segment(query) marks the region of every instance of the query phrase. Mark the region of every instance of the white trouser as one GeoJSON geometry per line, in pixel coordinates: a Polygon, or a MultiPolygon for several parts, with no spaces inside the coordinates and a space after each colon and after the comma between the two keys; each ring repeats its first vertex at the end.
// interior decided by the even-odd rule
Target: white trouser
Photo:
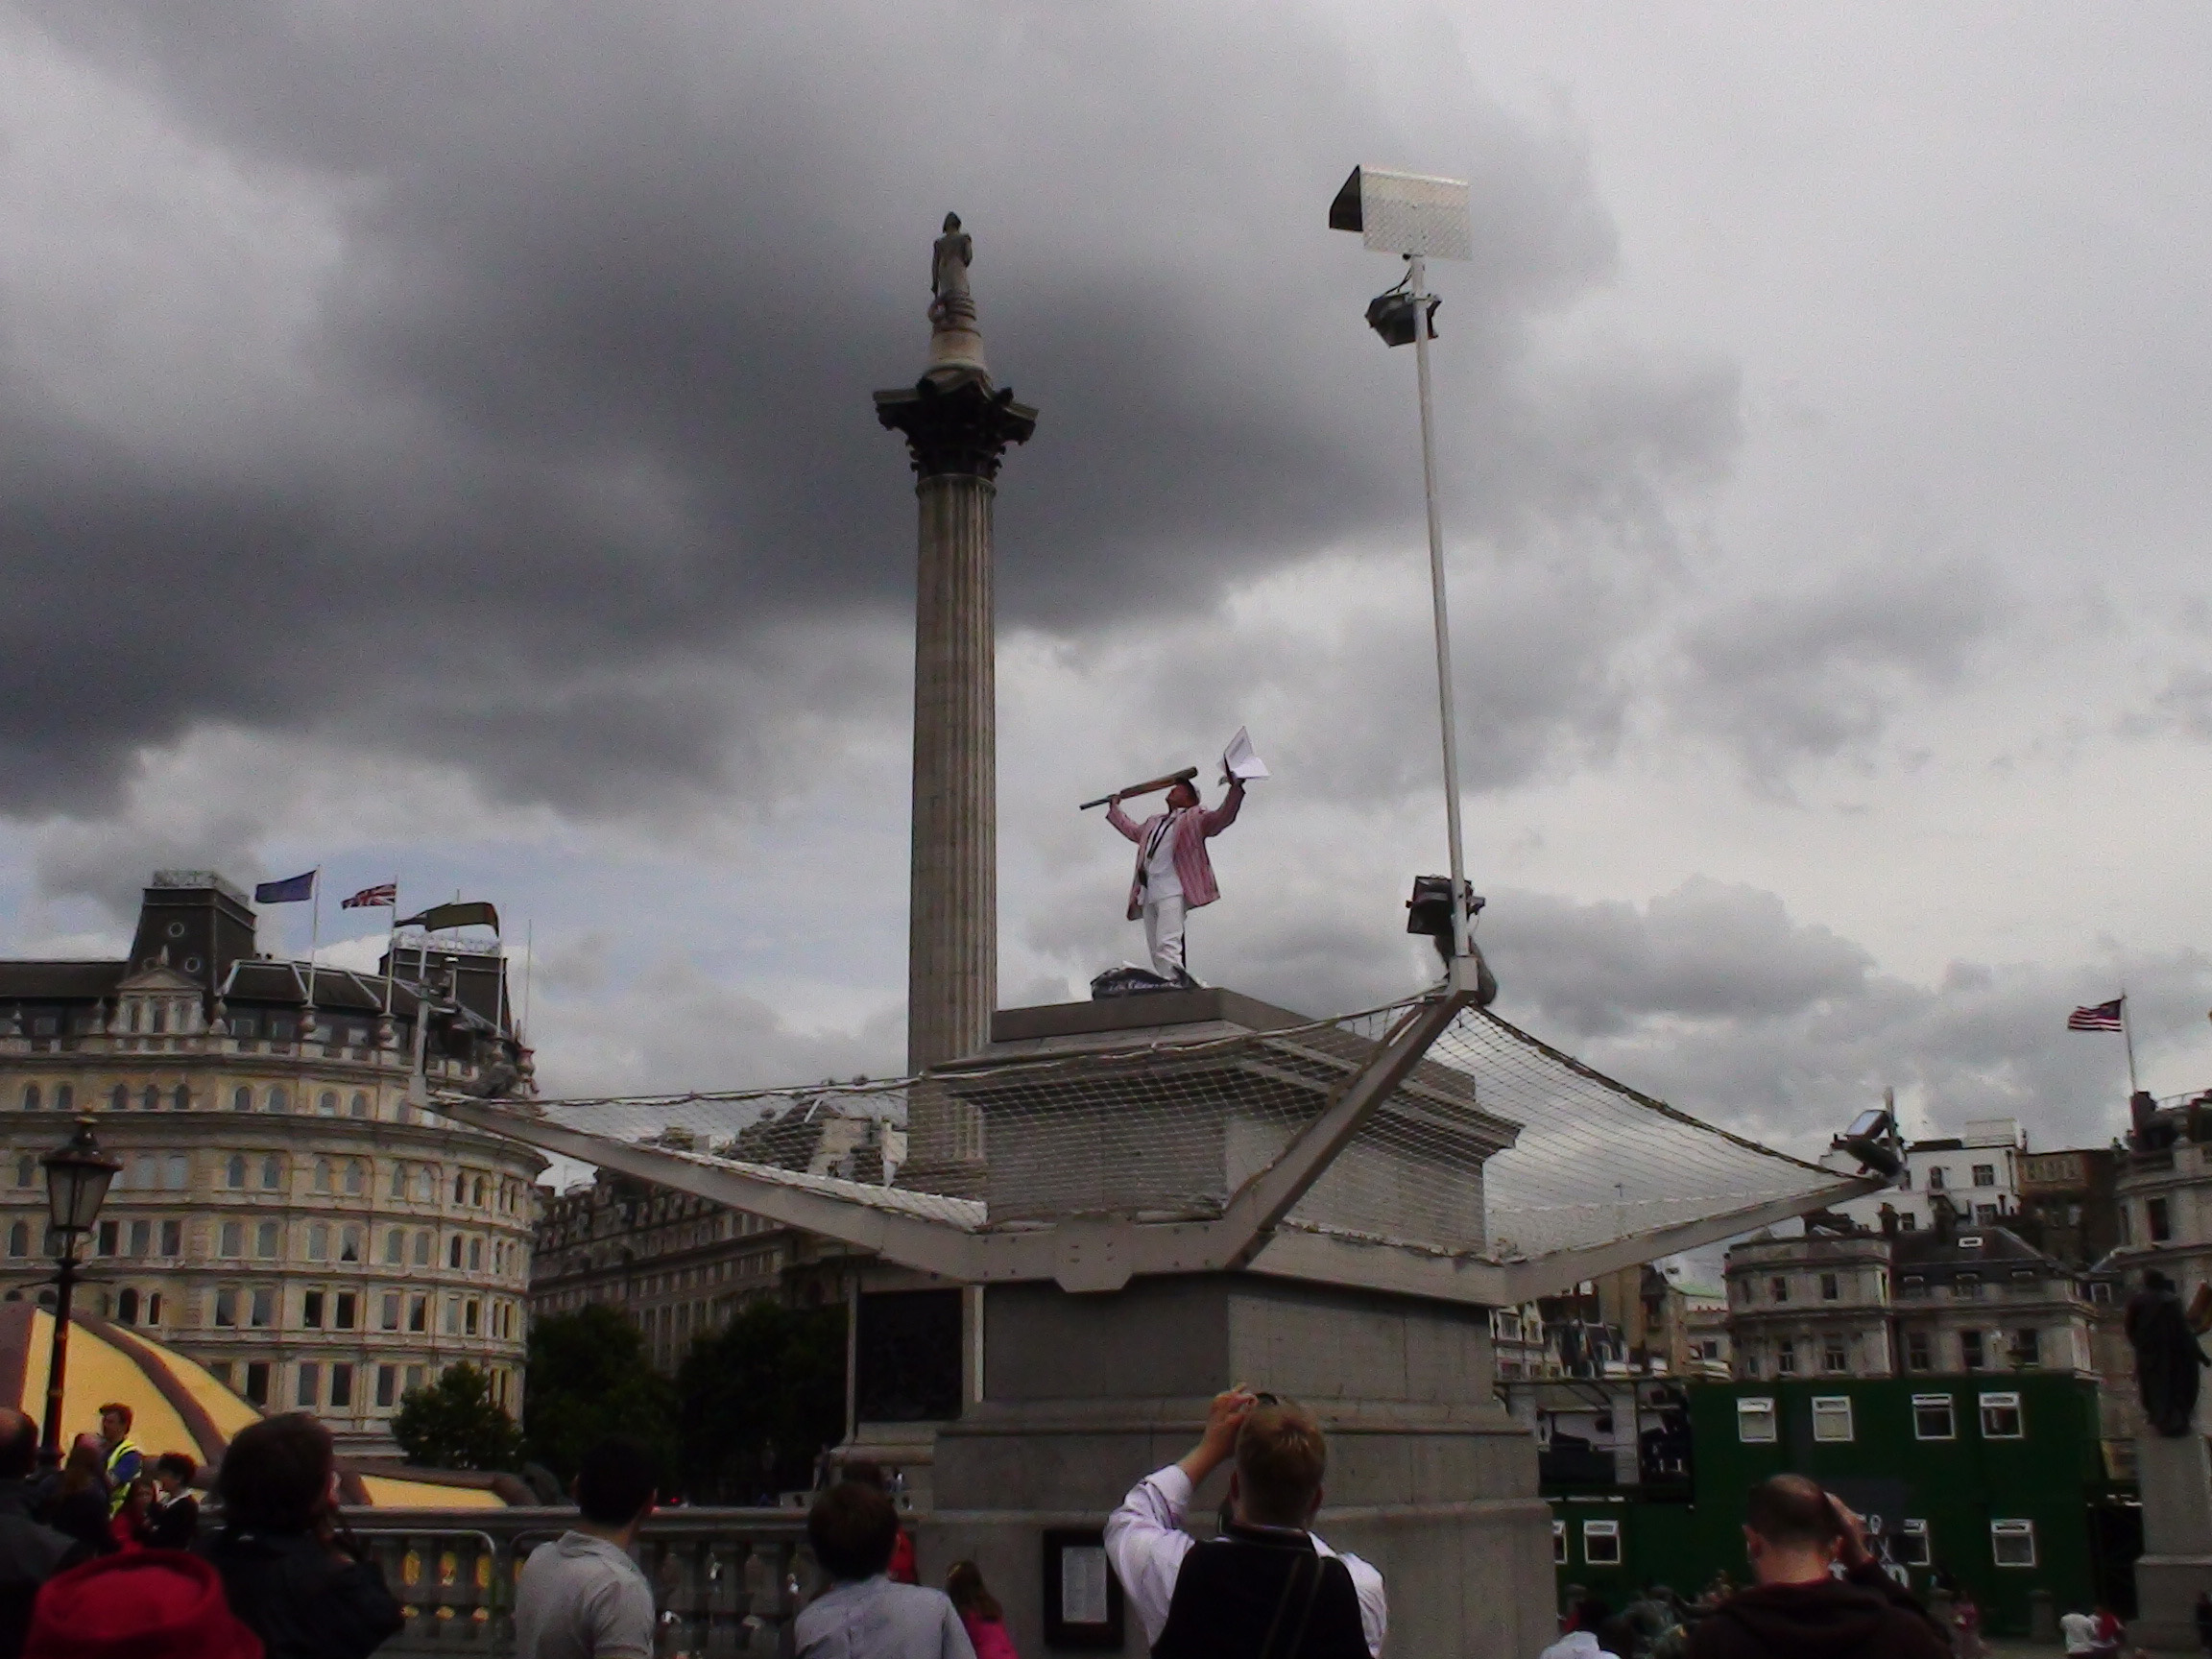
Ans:
{"type": "Polygon", "coordinates": [[[1153,972],[1164,979],[1176,980],[1183,975],[1185,964],[1185,927],[1188,906],[1184,896],[1178,895],[1145,902],[1142,910],[1153,972]]]}

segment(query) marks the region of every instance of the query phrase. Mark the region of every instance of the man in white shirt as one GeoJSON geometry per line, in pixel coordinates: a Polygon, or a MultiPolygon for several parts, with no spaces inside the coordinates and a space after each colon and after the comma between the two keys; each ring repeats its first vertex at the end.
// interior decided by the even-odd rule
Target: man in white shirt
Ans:
{"type": "Polygon", "coordinates": [[[1201,1442],[1184,1458],[1138,1482],[1106,1524],[1108,1556],[1157,1657],[1195,1651],[1231,1659],[1241,1649],[1258,1650],[1278,1615],[1286,1614],[1303,1632],[1283,1653],[1311,1659],[1354,1648],[1380,1659],[1388,1620],[1382,1574],[1356,1556],[1338,1553],[1308,1529],[1322,1502],[1325,1449],[1318,1424],[1302,1407],[1259,1396],[1242,1385],[1214,1397],[1201,1442]],[[1217,1541],[1201,1546],[1181,1526],[1197,1485],[1234,1457],[1228,1496],[1232,1524],[1217,1541]]]}
{"type": "Polygon", "coordinates": [[[1220,807],[1202,808],[1198,792],[1190,781],[1177,781],[1166,793],[1166,811],[1139,824],[1122,812],[1119,794],[1109,798],[1108,824],[1139,847],[1128,901],[1127,919],[1143,920],[1154,974],[1169,982],[1188,983],[1184,929],[1189,912],[1217,901],[1219,894],[1205,842],[1236,822],[1244,797],[1244,780],[1233,777],[1220,807]]]}
{"type": "Polygon", "coordinates": [[[583,1458],[574,1490],[581,1513],[577,1524],[555,1540],[533,1551],[520,1575],[517,1592],[515,1651],[517,1659],[654,1659],[655,1615],[652,1588],[629,1552],[656,1501],[657,1474],[650,1451],[632,1440],[611,1439],[592,1447],[583,1458]]]}

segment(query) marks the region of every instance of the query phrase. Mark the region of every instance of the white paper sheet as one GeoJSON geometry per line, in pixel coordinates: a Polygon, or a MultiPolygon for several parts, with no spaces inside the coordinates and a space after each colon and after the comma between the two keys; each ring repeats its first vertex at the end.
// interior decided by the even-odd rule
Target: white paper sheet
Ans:
{"type": "Polygon", "coordinates": [[[1246,729],[1240,726],[1223,753],[1223,770],[1228,777],[1247,781],[1264,780],[1270,776],[1268,768],[1255,753],[1246,729]]]}

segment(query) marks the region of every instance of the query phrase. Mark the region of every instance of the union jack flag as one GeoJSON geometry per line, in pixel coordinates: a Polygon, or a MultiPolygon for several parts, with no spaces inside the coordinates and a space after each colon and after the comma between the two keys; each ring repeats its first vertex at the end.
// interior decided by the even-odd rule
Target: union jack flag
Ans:
{"type": "Polygon", "coordinates": [[[389,882],[362,889],[342,902],[341,908],[365,907],[388,907],[396,905],[397,886],[397,882],[389,882]]]}
{"type": "Polygon", "coordinates": [[[2123,1012],[2125,997],[2098,1005],[2078,1007],[2067,1020],[2068,1031],[2124,1032],[2123,1012]]]}

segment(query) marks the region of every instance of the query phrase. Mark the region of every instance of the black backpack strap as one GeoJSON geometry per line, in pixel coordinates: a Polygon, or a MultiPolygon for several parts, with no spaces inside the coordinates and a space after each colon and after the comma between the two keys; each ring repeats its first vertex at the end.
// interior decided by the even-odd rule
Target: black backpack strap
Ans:
{"type": "Polygon", "coordinates": [[[1316,1553],[1301,1553],[1294,1558],[1257,1659],[1293,1659],[1300,1647],[1323,1581],[1322,1561],[1316,1553]],[[1285,1619],[1295,1600],[1298,1609],[1286,1642],[1283,1641],[1285,1619]]]}

